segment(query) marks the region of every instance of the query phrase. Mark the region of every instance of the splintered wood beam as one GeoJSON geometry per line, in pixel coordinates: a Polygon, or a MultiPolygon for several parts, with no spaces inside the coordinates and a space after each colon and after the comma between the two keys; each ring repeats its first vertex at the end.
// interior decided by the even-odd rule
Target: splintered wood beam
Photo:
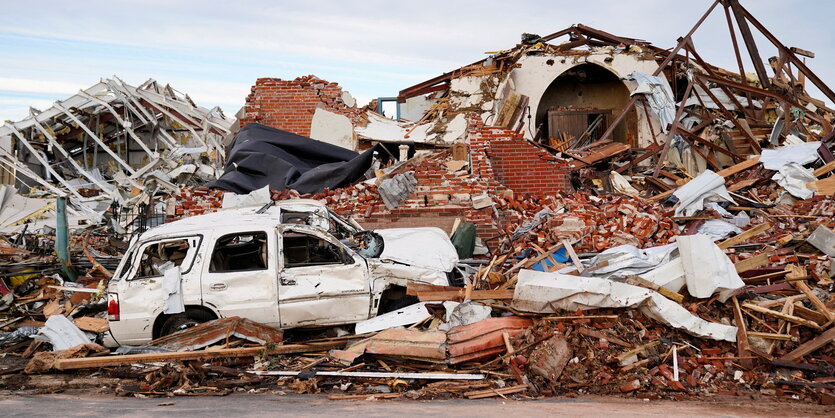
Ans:
{"type": "Polygon", "coordinates": [[[835,341],[835,327],[833,327],[809,341],[801,345],[796,349],[781,357],[780,360],[791,361],[795,361],[806,355],[811,353],[827,344],[835,341]]]}

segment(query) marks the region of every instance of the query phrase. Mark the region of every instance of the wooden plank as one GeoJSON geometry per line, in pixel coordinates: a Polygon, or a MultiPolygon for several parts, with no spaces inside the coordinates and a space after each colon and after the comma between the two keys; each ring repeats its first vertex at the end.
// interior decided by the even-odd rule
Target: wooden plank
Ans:
{"type": "MultiPolygon", "coordinates": [[[[449,301],[464,300],[466,292],[464,288],[453,291],[431,291],[417,292],[417,296],[420,301],[449,301]]],[[[513,298],[514,290],[510,289],[501,289],[497,290],[472,290],[468,299],[473,300],[504,300],[513,298]]]]}
{"type": "Polygon", "coordinates": [[[719,171],[715,173],[724,178],[728,177],[732,175],[748,169],[754,166],[759,163],[760,156],[756,156],[719,171]]]}
{"type": "Polygon", "coordinates": [[[585,270],[577,254],[573,248],[570,242],[566,239],[561,239],[561,243],[566,249],[573,263],[579,272],[581,273],[585,270]]]}
{"type": "Polygon", "coordinates": [[[817,323],[823,325],[828,323],[828,318],[824,314],[814,310],[806,308],[802,303],[798,302],[793,304],[793,310],[792,314],[797,316],[817,323]]]}
{"type": "Polygon", "coordinates": [[[792,285],[806,295],[809,299],[811,303],[815,306],[816,310],[822,314],[826,317],[826,322],[830,322],[834,320],[835,316],[820,299],[816,296],[805,282],[806,281],[796,281],[791,283],[792,285]]]}
{"type": "Polygon", "coordinates": [[[761,307],[768,308],[780,306],[783,306],[786,302],[793,303],[797,301],[805,300],[808,297],[805,295],[795,295],[773,300],[751,302],[761,307]]]}
{"type": "Polygon", "coordinates": [[[737,273],[741,273],[747,271],[761,267],[769,263],[769,253],[762,253],[755,256],[738,262],[734,264],[737,273]]]}
{"type": "Polygon", "coordinates": [[[778,340],[787,341],[791,340],[794,336],[787,334],[780,334],[770,333],[758,332],[748,331],[748,337],[754,337],[766,339],[778,340]]]}
{"type": "Polygon", "coordinates": [[[528,390],[528,386],[529,385],[525,384],[509,387],[493,389],[489,389],[477,391],[465,392],[463,395],[469,399],[475,399],[486,398],[521,392],[528,390]]]}
{"type": "Polygon", "coordinates": [[[816,177],[820,177],[825,174],[835,170],[835,161],[831,161],[823,166],[818,168],[813,171],[813,175],[816,177]]]}
{"type": "Polygon", "coordinates": [[[771,228],[771,223],[767,223],[761,224],[747,230],[741,233],[718,244],[719,248],[726,249],[730,247],[741,243],[771,228]]]}
{"type": "Polygon", "coordinates": [[[806,355],[811,353],[829,343],[835,341],[835,327],[833,327],[811,340],[808,341],[789,353],[781,357],[780,360],[791,361],[795,361],[806,355]]]}
{"type": "Polygon", "coordinates": [[[618,338],[610,335],[602,331],[599,331],[584,327],[577,328],[579,333],[585,336],[601,339],[605,339],[610,342],[621,346],[629,348],[633,348],[634,344],[629,343],[618,338]]]}
{"type": "Polygon", "coordinates": [[[737,326],[737,356],[748,356],[750,353],[750,348],[747,329],[744,318],[742,314],[738,300],[736,296],[732,296],[733,308],[733,312],[735,325],[737,326]]]}
{"type": "Polygon", "coordinates": [[[835,194],[835,176],[831,176],[825,179],[812,182],[806,184],[807,188],[814,190],[816,195],[829,196],[835,194]]]}
{"type": "Polygon", "coordinates": [[[325,351],[331,348],[341,347],[345,345],[344,341],[320,343],[315,345],[309,344],[281,345],[270,348],[263,346],[213,350],[155,353],[83,358],[60,359],[55,361],[53,367],[58,370],[66,370],[115,366],[147,363],[194,360],[206,360],[220,358],[230,358],[254,356],[262,353],[269,354],[292,354],[325,351]]]}
{"type": "Polygon", "coordinates": [[[626,277],[626,283],[637,286],[653,290],[670,299],[680,303],[684,300],[684,296],[681,294],[673,291],[662,286],[660,286],[641,277],[636,275],[631,275],[626,277]]]}
{"type": "Polygon", "coordinates": [[[750,310],[764,314],[799,325],[806,326],[818,330],[822,330],[823,328],[815,322],[811,321],[792,315],[790,315],[764,308],[748,302],[744,302],[742,306],[750,310]]]}

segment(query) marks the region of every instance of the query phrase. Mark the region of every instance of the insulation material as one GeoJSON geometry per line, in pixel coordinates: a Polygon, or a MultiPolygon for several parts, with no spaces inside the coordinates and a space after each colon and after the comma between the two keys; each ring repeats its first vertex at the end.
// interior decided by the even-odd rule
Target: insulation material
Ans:
{"type": "Polygon", "coordinates": [[[677,240],[682,264],[685,274],[688,292],[693,296],[699,298],[710,298],[714,293],[719,292],[719,301],[724,302],[738,290],[745,285],[737,273],[733,263],[718,246],[714,244],[710,237],[698,234],[687,236],[679,236],[677,240]]]}
{"type": "Polygon", "coordinates": [[[673,194],[678,200],[675,210],[675,217],[686,216],[691,216],[703,209],[706,200],[715,201],[726,201],[736,203],[729,194],[724,184],[724,178],[710,170],[705,170],[704,172],[678,189],[673,194]]]}
{"type": "Polygon", "coordinates": [[[540,313],[554,313],[601,308],[626,308],[639,307],[643,313],[652,318],[675,328],[682,329],[693,335],[716,340],[736,341],[736,327],[706,321],[694,315],[680,305],[654,291],[645,288],[598,278],[580,277],[555,273],[547,273],[524,269],[520,271],[511,307],[520,311],[540,313]]]}

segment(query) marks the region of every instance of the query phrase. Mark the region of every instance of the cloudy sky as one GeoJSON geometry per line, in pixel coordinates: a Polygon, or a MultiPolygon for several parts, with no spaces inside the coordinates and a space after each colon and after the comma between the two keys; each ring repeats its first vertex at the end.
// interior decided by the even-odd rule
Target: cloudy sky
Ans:
{"type": "MultiPolygon", "coordinates": [[[[250,87],[258,77],[293,78],[311,73],[330,81],[336,81],[364,103],[372,97],[395,95],[400,89],[485,57],[483,53],[513,47],[523,31],[544,35],[580,22],[622,36],[645,39],[667,49],[675,45],[713,1],[635,0],[628,2],[613,0],[565,1],[561,0],[513,2],[488,0],[399,2],[395,1],[251,1],[225,2],[181,0],[36,1],[0,0],[0,120],[18,120],[27,114],[29,106],[43,108],[113,74],[135,86],[151,77],[187,93],[198,103],[206,107],[219,106],[231,114],[241,107],[250,87]]],[[[808,64],[825,82],[835,85],[835,27],[830,23],[835,4],[825,0],[741,0],[743,4],[785,44],[816,52],[817,57],[808,64]]],[[[736,69],[723,11],[718,7],[693,39],[704,59],[729,69],[736,69]]],[[[763,58],[776,55],[763,38],[759,43],[763,58]]]]}

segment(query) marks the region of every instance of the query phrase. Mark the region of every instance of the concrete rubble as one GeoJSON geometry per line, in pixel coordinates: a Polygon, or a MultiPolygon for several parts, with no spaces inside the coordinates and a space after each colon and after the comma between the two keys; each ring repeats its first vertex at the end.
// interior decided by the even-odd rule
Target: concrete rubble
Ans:
{"type": "Polygon", "coordinates": [[[534,398],[583,393],[644,398],[699,399],[715,396],[790,399],[831,405],[835,398],[835,302],[833,295],[835,224],[835,111],[806,92],[810,83],[831,102],[835,93],[804,65],[815,53],[783,45],[736,0],[719,0],[704,15],[726,11],[732,34],[736,28],[755,74],[705,63],[690,39],[704,18],[670,50],[579,24],[546,36],[524,34],[519,44],[361,107],[340,86],[311,75],[289,80],[258,78],[236,120],[193,103],[188,95],[151,79],[135,88],[114,77],[0,129],[0,163],[4,168],[0,205],[0,388],[24,393],[28,376],[42,373],[113,378],[110,389],[124,396],[217,396],[236,391],[326,393],[332,399],[534,398]],[[248,162],[277,161],[273,171],[226,161],[243,127],[250,145],[280,144],[248,162]],[[753,41],[751,26],[780,52],[764,64],[753,41]],[[213,185],[232,170],[236,175],[237,193],[213,185]],[[381,114],[385,101],[397,102],[397,116],[381,114]],[[305,193],[286,186],[305,176],[305,193]],[[125,324],[138,318],[146,322],[132,331],[125,324]]]}

